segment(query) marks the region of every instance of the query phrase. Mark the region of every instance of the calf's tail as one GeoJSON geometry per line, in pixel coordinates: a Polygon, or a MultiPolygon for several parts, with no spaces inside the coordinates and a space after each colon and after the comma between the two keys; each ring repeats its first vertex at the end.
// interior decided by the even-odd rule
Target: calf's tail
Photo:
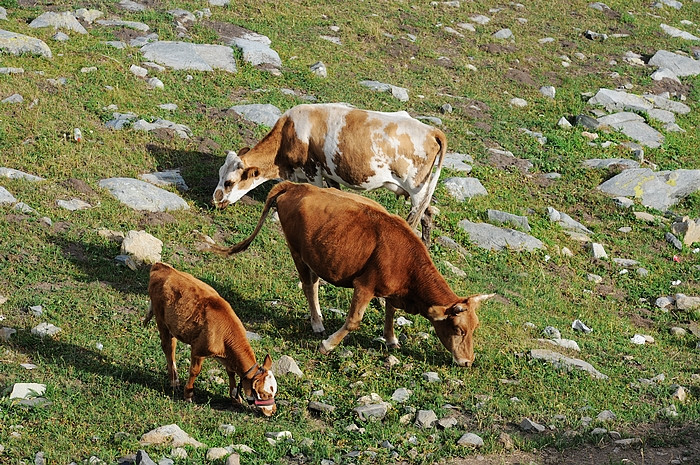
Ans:
{"type": "Polygon", "coordinates": [[[436,131],[435,139],[439,146],[439,152],[437,155],[437,166],[429,174],[426,180],[429,184],[424,196],[415,212],[415,215],[411,215],[408,219],[410,226],[415,229],[420,223],[423,214],[430,205],[431,200],[439,179],[447,148],[447,143],[445,135],[440,131],[436,131]]]}
{"type": "Polygon", "coordinates": [[[276,185],[269,193],[260,218],[253,233],[246,239],[239,243],[229,247],[223,247],[215,245],[210,245],[208,249],[222,256],[230,256],[243,251],[247,249],[259,232],[266,217],[279,196],[285,193],[294,184],[288,181],[284,181],[276,185]]]}

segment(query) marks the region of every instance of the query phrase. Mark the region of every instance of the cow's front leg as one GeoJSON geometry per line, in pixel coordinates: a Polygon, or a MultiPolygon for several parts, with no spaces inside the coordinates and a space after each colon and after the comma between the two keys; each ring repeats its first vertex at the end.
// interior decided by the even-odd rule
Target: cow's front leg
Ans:
{"type": "Polygon", "coordinates": [[[236,392],[236,372],[227,370],[229,378],[229,396],[234,404],[238,404],[241,400],[240,393],[236,392]]]}
{"type": "Polygon", "coordinates": [[[184,400],[188,402],[192,402],[194,394],[194,383],[196,378],[201,371],[203,361],[205,357],[200,357],[192,354],[189,372],[189,377],[184,390],[184,400]]]}
{"type": "Polygon", "coordinates": [[[366,308],[369,303],[374,296],[373,292],[361,287],[355,287],[350,309],[343,326],[329,337],[321,342],[319,349],[322,354],[327,354],[336,347],[347,335],[351,331],[358,329],[366,308]]]}
{"type": "Polygon", "coordinates": [[[389,348],[399,348],[400,346],[399,342],[395,334],[394,329],[394,320],[393,320],[396,310],[394,306],[390,304],[388,299],[385,304],[385,313],[384,332],[384,336],[386,343],[389,348]]]}

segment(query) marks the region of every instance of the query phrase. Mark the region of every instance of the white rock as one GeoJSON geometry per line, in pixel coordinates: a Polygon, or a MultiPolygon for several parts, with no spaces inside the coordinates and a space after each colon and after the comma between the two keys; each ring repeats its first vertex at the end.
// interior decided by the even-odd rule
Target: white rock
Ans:
{"type": "Polygon", "coordinates": [[[34,397],[39,397],[44,395],[46,390],[46,384],[30,383],[15,383],[13,387],[12,391],[10,395],[10,399],[26,399],[34,397]]]}
{"type": "Polygon", "coordinates": [[[137,264],[153,264],[161,261],[161,255],[163,242],[155,237],[144,231],[136,231],[132,230],[127,233],[121,245],[121,253],[132,257],[137,264]]]}
{"type": "Polygon", "coordinates": [[[479,436],[473,433],[466,433],[460,437],[460,438],[456,443],[461,446],[466,446],[478,448],[483,447],[484,443],[483,439],[479,436]]]}
{"type": "Polygon", "coordinates": [[[521,98],[519,98],[515,97],[517,98],[512,98],[509,103],[514,106],[521,108],[523,108],[527,106],[529,102],[521,98]]]}
{"type": "Polygon", "coordinates": [[[277,376],[283,376],[288,374],[292,374],[300,378],[304,376],[303,373],[298,366],[296,362],[292,357],[286,355],[282,355],[278,360],[273,363],[272,369],[273,373],[277,376]]]}
{"type": "Polygon", "coordinates": [[[177,425],[175,424],[171,424],[159,427],[146,433],[141,437],[140,442],[141,446],[156,445],[162,445],[169,444],[173,447],[181,447],[188,445],[195,447],[206,447],[206,445],[192,438],[177,425]]]}
{"type": "Polygon", "coordinates": [[[591,246],[591,252],[593,257],[597,259],[604,259],[608,257],[608,256],[602,244],[596,243],[592,243],[591,246]]]}
{"type": "Polygon", "coordinates": [[[148,70],[145,68],[135,65],[132,64],[130,67],[130,72],[136,76],[139,77],[144,77],[148,74],[148,70]]]}
{"type": "Polygon", "coordinates": [[[49,336],[49,337],[54,335],[61,331],[61,328],[49,323],[43,322],[31,329],[31,333],[38,336],[42,337],[49,336]]]}

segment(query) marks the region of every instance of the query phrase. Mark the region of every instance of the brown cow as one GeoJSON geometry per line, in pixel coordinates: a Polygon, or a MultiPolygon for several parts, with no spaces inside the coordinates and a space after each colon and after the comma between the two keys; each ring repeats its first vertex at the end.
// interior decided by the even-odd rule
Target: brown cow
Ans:
{"type": "Polygon", "coordinates": [[[261,217],[253,233],[242,242],[229,248],[211,247],[215,252],[230,255],[246,250],[259,231],[272,205],[276,201],[279,218],[287,243],[300,277],[310,308],[312,329],[316,332],[324,332],[318,296],[319,277],[334,285],[354,289],[351,305],[344,325],[320,344],[319,350],[325,354],[335,348],[349,332],[358,328],[366,307],[373,297],[384,297],[386,302],[384,336],[389,347],[399,347],[399,342],[394,333],[393,318],[397,308],[426,317],[432,324],[440,341],[452,354],[454,361],[461,366],[470,366],[474,360],[473,333],[479,323],[476,311],[480,303],[495,294],[458,297],[451,289],[432,262],[427,249],[415,235],[407,222],[398,216],[390,214],[378,203],[358,195],[334,189],[322,189],[311,185],[282,182],[273,188],[268,195],[261,217]]]}
{"type": "Polygon", "coordinates": [[[225,368],[229,376],[229,395],[238,402],[244,394],[248,403],[257,407],[268,417],[276,412],[274,397],[277,391],[276,379],[270,369],[272,362],[270,356],[266,356],[262,367],[257,364],[254,352],[247,339],[245,328],[229,304],[211,287],[187,273],[179,271],[164,263],[157,263],[151,266],[149,286],[150,306],[144,322],[145,327],[154,315],[160,335],[161,345],[166,358],[169,378],[173,387],[180,386],[175,363],[175,351],[177,339],[191,346],[191,360],[188,380],[184,390],[184,399],[191,403],[194,392],[194,381],[200,372],[204,358],[215,357],[225,368]],[[233,392],[237,375],[240,379],[235,396],[233,392]]]}
{"type": "Polygon", "coordinates": [[[384,187],[399,195],[409,197],[412,207],[407,220],[414,230],[423,217],[423,238],[428,243],[430,230],[430,210],[424,219],[439,177],[447,145],[444,133],[411,117],[407,112],[380,112],[357,109],[345,104],[332,103],[328,104],[306,104],[295,106],[283,114],[268,134],[251,149],[245,148],[236,153],[230,151],[219,171],[219,183],[213,195],[213,203],[221,209],[235,202],[250,190],[267,181],[278,178],[301,182],[308,182],[321,187],[324,180],[330,185],[342,185],[362,192],[384,187]]]}

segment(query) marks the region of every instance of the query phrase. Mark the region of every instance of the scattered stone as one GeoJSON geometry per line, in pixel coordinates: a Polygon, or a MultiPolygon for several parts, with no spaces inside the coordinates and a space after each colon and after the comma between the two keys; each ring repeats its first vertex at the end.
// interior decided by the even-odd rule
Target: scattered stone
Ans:
{"type": "Polygon", "coordinates": [[[459,438],[456,445],[478,448],[483,447],[484,443],[483,439],[479,436],[473,433],[466,433],[459,438]]]}
{"type": "Polygon", "coordinates": [[[547,213],[550,221],[555,222],[561,226],[564,230],[578,232],[588,234],[593,232],[580,223],[574,220],[572,217],[565,213],[558,211],[552,207],[547,207],[547,213]]]}
{"type": "Polygon", "coordinates": [[[311,410],[322,413],[329,413],[333,412],[336,408],[335,406],[321,402],[317,401],[310,401],[308,404],[308,409],[311,410]]]}
{"type": "Polygon", "coordinates": [[[448,417],[440,419],[437,423],[438,427],[442,428],[443,429],[448,429],[457,426],[459,422],[458,421],[454,416],[450,416],[452,417],[448,417]]]}
{"type": "Polygon", "coordinates": [[[135,459],[135,465],[157,465],[150,457],[147,453],[146,451],[141,449],[137,451],[135,459]]]}
{"type": "Polygon", "coordinates": [[[10,340],[11,336],[17,332],[15,329],[6,327],[2,327],[4,328],[0,328],[0,341],[7,342],[11,341],[10,340]]]}
{"type": "Polygon", "coordinates": [[[46,385],[37,383],[15,383],[12,390],[10,394],[10,400],[15,399],[27,399],[44,396],[46,389],[46,385]]]}
{"type": "Polygon", "coordinates": [[[121,252],[122,254],[131,256],[138,265],[145,264],[153,264],[161,261],[161,255],[163,242],[148,233],[144,231],[137,231],[131,230],[126,235],[121,245],[121,252]]]}
{"type": "Polygon", "coordinates": [[[285,376],[291,374],[296,376],[300,378],[304,376],[302,372],[296,362],[293,358],[287,355],[282,355],[278,360],[273,363],[272,370],[276,376],[285,376]]]}
{"type": "Polygon", "coordinates": [[[254,122],[257,124],[261,124],[272,128],[282,114],[281,110],[273,105],[269,104],[251,104],[249,105],[237,105],[230,108],[230,110],[234,111],[244,117],[246,120],[254,122]]]}
{"type": "Polygon", "coordinates": [[[601,422],[606,422],[615,420],[617,418],[615,414],[612,411],[608,410],[602,410],[597,417],[597,420],[601,422]]]}
{"type": "Polygon", "coordinates": [[[524,99],[516,97],[517,98],[512,98],[509,103],[513,106],[517,107],[522,108],[526,107],[529,103],[524,99]]]}
{"type": "Polygon", "coordinates": [[[441,236],[435,241],[440,245],[449,249],[457,252],[464,257],[468,257],[472,255],[462,246],[452,239],[446,236],[441,236]]]}
{"type": "Polygon", "coordinates": [[[171,130],[181,138],[184,139],[189,139],[192,133],[191,129],[186,125],[175,123],[171,121],[159,118],[151,122],[141,119],[132,124],[132,128],[135,130],[148,132],[160,129],[164,129],[171,130]]]}
{"type": "Polygon", "coordinates": [[[499,251],[505,249],[516,251],[521,251],[525,250],[530,251],[544,248],[544,244],[540,240],[522,232],[505,228],[501,228],[485,223],[474,223],[467,220],[462,220],[458,224],[469,236],[471,241],[481,248],[499,251]]]}
{"type": "Polygon", "coordinates": [[[45,337],[51,337],[61,331],[61,328],[57,327],[50,323],[43,322],[36,326],[31,329],[31,333],[38,336],[42,338],[45,337]]]}
{"type": "Polygon", "coordinates": [[[82,34],[87,34],[87,30],[83,27],[72,12],[66,12],[58,13],[49,11],[41,14],[41,15],[33,20],[29,25],[29,27],[34,28],[52,27],[55,29],[65,29],[82,34]]]}
{"type": "Polygon", "coordinates": [[[639,168],[640,166],[638,162],[633,160],[620,158],[614,158],[612,159],[592,159],[584,160],[581,165],[586,168],[601,169],[611,169],[622,170],[639,168]]]}
{"type": "Polygon", "coordinates": [[[692,193],[700,190],[700,170],[681,170],[654,172],[648,168],[626,170],[601,184],[597,188],[608,195],[630,197],[640,199],[643,205],[662,211],[665,211],[692,193]]]}
{"type": "Polygon", "coordinates": [[[675,300],[676,306],[678,310],[691,311],[700,308],[700,297],[692,296],[687,296],[683,294],[675,294],[675,300]]]}
{"type": "Polygon", "coordinates": [[[674,327],[670,328],[670,334],[676,338],[680,339],[684,338],[687,334],[687,332],[684,328],[678,327],[674,327]]]}
{"type": "Polygon", "coordinates": [[[317,76],[322,78],[326,78],[327,76],[327,69],[324,63],[320,61],[315,63],[310,67],[310,71],[317,76]]]}
{"type": "Polygon", "coordinates": [[[679,250],[682,250],[683,246],[681,242],[676,236],[669,232],[665,232],[665,240],[674,247],[679,250]]]}
{"type": "Polygon", "coordinates": [[[17,199],[8,191],[4,187],[0,186],[0,204],[7,203],[13,204],[17,202],[17,199]]]}
{"type": "Polygon", "coordinates": [[[622,439],[614,441],[614,444],[618,445],[622,447],[629,447],[633,445],[641,444],[643,441],[639,438],[629,438],[627,439],[622,439]]]}
{"type": "Polygon", "coordinates": [[[94,23],[106,27],[124,27],[132,29],[143,32],[146,32],[150,30],[150,28],[147,24],[139,22],[132,21],[112,20],[98,20],[94,23]]]}
{"type": "Polygon", "coordinates": [[[657,148],[661,146],[665,139],[663,135],[654,129],[645,122],[643,117],[635,113],[629,112],[621,112],[599,118],[600,123],[621,131],[625,135],[636,141],[641,145],[652,148],[657,148]]]}
{"type": "Polygon", "coordinates": [[[663,23],[661,23],[660,28],[667,34],[672,37],[676,38],[680,38],[685,40],[700,41],[700,37],[694,35],[690,33],[674,27],[663,23]]]}
{"type": "Polygon", "coordinates": [[[148,74],[148,70],[142,67],[137,66],[132,64],[130,67],[130,72],[136,76],[139,77],[144,77],[148,74]]]}
{"type": "Polygon", "coordinates": [[[146,433],[141,437],[140,442],[141,446],[156,445],[170,445],[175,448],[179,447],[183,447],[187,445],[197,448],[202,447],[206,447],[206,445],[192,438],[177,425],[175,424],[172,424],[159,427],[146,433]]]}
{"type": "Polygon", "coordinates": [[[393,401],[400,403],[402,403],[408,400],[412,393],[412,391],[405,388],[399,388],[394,391],[394,392],[391,397],[393,401]]]}
{"type": "Polygon", "coordinates": [[[450,195],[457,200],[462,202],[473,197],[483,195],[488,195],[488,193],[479,180],[475,178],[469,178],[453,177],[442,181],[450,195]]]}
{"type": "Polygon", "coordinates": [[[448,261],[444,261],[445,266],[455,275],[462,278],[466,278],[467,276],[466,272],[465,272],[450,262],[448,261]]]}
{"type": "Polygon", "coordinates": [[[524,418],[520,424],[520,429],[526,432],[531,432],[540,433],[545,431],[546,427],[537,423],[533,421],[528,418],[524,418]]]}
{"type": "Polygon", "coordinates": [[[43,313],[43,308],[40,304],[35,306],[30,306],[28,310],[30,314],[36,317],[41,317],[43,313]]]}
{"type": "Polygon", "coordinates": [[[596,436],[600,436],[604,435],[608,433],[608,430],[604,428],[596,427],[598,428],[594,428],[591,432],[592,435],[596,436]]]}
{"type": "Polygon", "coordinates": [[[588,327],[588,326],[578,319],[577,319],[572,322],[572,329],[576,331],[580,331],[586,334],[591,333],[592,329],[588,327]]]}
{"type": "Polygon", "coordinates": [[[39,55],[48,58],[52,58],[52,53],[49,47],[42,40],[28,36],[4,30],[0,30],[0,50],[13,55],[19,55],[26,54],[39,55]]]}
{"type": "Polygon", "coordinates": [[[183,192],[188,190],[189,188],[182,177],[178,168],[173,170],[168,170],[161,172],[155,172],[147,174],[143,174],[138,177],[143,180],[160,187],[171,186],[175,186],[178,190],[183,192]]]}
{"type": "Polygon", "coordinates": [[[664,50],[658,50],[649,61],[649,65],[667,69],[674,73],[677,77],[692,76],[700,74],[700,60],[695,60],[689,57],[664,50]]]}
{"type": "Polygon", "coordinates": [[[364,405],[358,406],[352,410],[358,415],[358,418],[362,421],[377,421],[381,420],[385,417],[390,406],[387,402],[380,402],[382,403],[364,405]]]}
{"type": "Polygon", "coordinates": [[[416,414],[415,423],[416,427],[426,429],[431,428],[434,426],[438,419],[434,411],[432,410],[419,410],[416,414]]]}
{"type": "Polygon", "coordinates": [[[59,42],[65,42],[71,39],[70,38],[67,34],[59,31],[52,36],[52,39],[59,42]]]}
{"type": "Polygon", "coordinates": [[[408,89],[376,81],[369,80],[359,81],[359,84],[370,89],[377,92],[387,92],[391,93],[394,97],[403,102],[409,101],[408,89]]]}
{"type": "Polygon", "coordinates": [[[473,159],[470,155],[453,152],[448,152],[445,156],[443,163],[443,167],[462,172],[467,173],[471,172],[472,167],[469,163],[473,163],[473,159]]]}
{"type": "Polygon", "coordinates": [[[540,93],[544,96],[549,98],[554,99],[556,95],[556,91],[555,87],[551,86],[544,86],[540,87],[540,93]]]}
{"type": "Polygon", "coordinates": [[[159,212],[184,209],[185,210],[189,209],[189,205],[181,198],[177,195],[157,187],[147,182],[130,178],[110,178],[99,181],[99,186],[109,190],[111,194],[121,202],[130,207],[142,211],[159,212]]]}
{"type": "Polygon", "coordinates": [[[553,338],[551,339],[538,339],[538,341],[548,343],[560,347],[580,352],[580,348],[577,343],[577,342],[569,339],[557,338],[553,338]]]}
{"type": "Polygon", "coordinates": [[[80,8],[75,11],[75,15],[76,19],[83,21],[89,24],[91,24],[97,19],[103,16],[103,14],[100,10],[92,9],[80,8]]]}
{"type": "Polygon", "coordinates": [[[592,282],[595,284],[600,284],[603,280],[604,279],[600,276],[595,274],[589,273],[587,276],[588,281],[592,282]]]}
{"type": "Polygon", "coordinates": [[[588,30],[584,32],[584,37],[591,40],[601,41],[601,42],[606,40],[608,39],[608,35],[604,33],[598,33],[594,31],[588,30]]]}
{"type": "Polygon", "coordinates": [[[146,60],[152,61],[176,70],[187,70],[210,71],[220,69],[232,73],[237,71],[232,48],[228,46],[220,45],[198,44],[182,42],[158,41],[141,46],[141,52],[146,60]]]}
{"type": "Polygon", "coordinates": [[[431,383],[436,382],[440,382],[441,380],[439,376],[436,372],[427,372],[423,373],[423,378],[426,380],[431,383]]]}
{"type": "Polygon", "coordinates": [[[56,201],[57,205],[60,207],[70,211],[74,211],[83,210],[87,209],[92,208],[92,205],[77,198],[74,198],[70,200],[64,200],[60,199],[56,201]]]}
{"type": "Polygon", "coordinates": [[[531,227],[529,225],[528,218],[525,216],[520,216],[496,210],[488,209],[487,213],[489,221],[496,224],[508,224],[519,229],[523,230],[527,232],[531,231],[531,227]]]}
{"type": "Polygon", "coordinates": [[[504,28],[492,34],[492,37],[496,39],[505,40],[514,38],[514,34],[513,33],[510,29],[506,28],[504,28]]]}
{"type": "Polygon", "coordinates": [[[546,326],[543,331],[543,333],[547,338],[552,339],[560,339],[561,335],[560,331],[556,328],[552,326],[546,326]]]}
{"type": "Polygon", "coordinates": [[[582,360],[568,357],[556,352],[545,349],[532,349],[529,354],[533,359],[546,361],[554,365],[558,369],[565,369],[566,371],[570,371],[574,369],[585,371],[591,374],[592,377],[600,379],[608,379],[607,375],[601,373],[588,363],[582,360]]]}
{"type": "Polygon", "coordinates": [[[576,116],[575,121],[576,126],[581,126],[589,130],[597,130],[600,125],[597,119],[590,116],[581,114],[576,116]]]}
{"type": "Polygon", "coordinates": [[[557,123],[558,126],[565,129],[571,128],[573,127],[571,123],[565,117],[561,117],[559,121],[557,123]]]}
{"type": "Polygon", "coordinates": [[[14,104],[21,103],[25,100],[24,99],[20,94],[16,93],[0,101],[0,103],[7,103],[14,104]]]}
{"type": "Polygon", "coordinates": [[[676,389],[674,391],[671,396],[673,400],[677,400],[682,403],[686,402],[688,398],[688,394],[686,389],[682,386],[678,385],[674,385],[671,387],[676,389]]]}

